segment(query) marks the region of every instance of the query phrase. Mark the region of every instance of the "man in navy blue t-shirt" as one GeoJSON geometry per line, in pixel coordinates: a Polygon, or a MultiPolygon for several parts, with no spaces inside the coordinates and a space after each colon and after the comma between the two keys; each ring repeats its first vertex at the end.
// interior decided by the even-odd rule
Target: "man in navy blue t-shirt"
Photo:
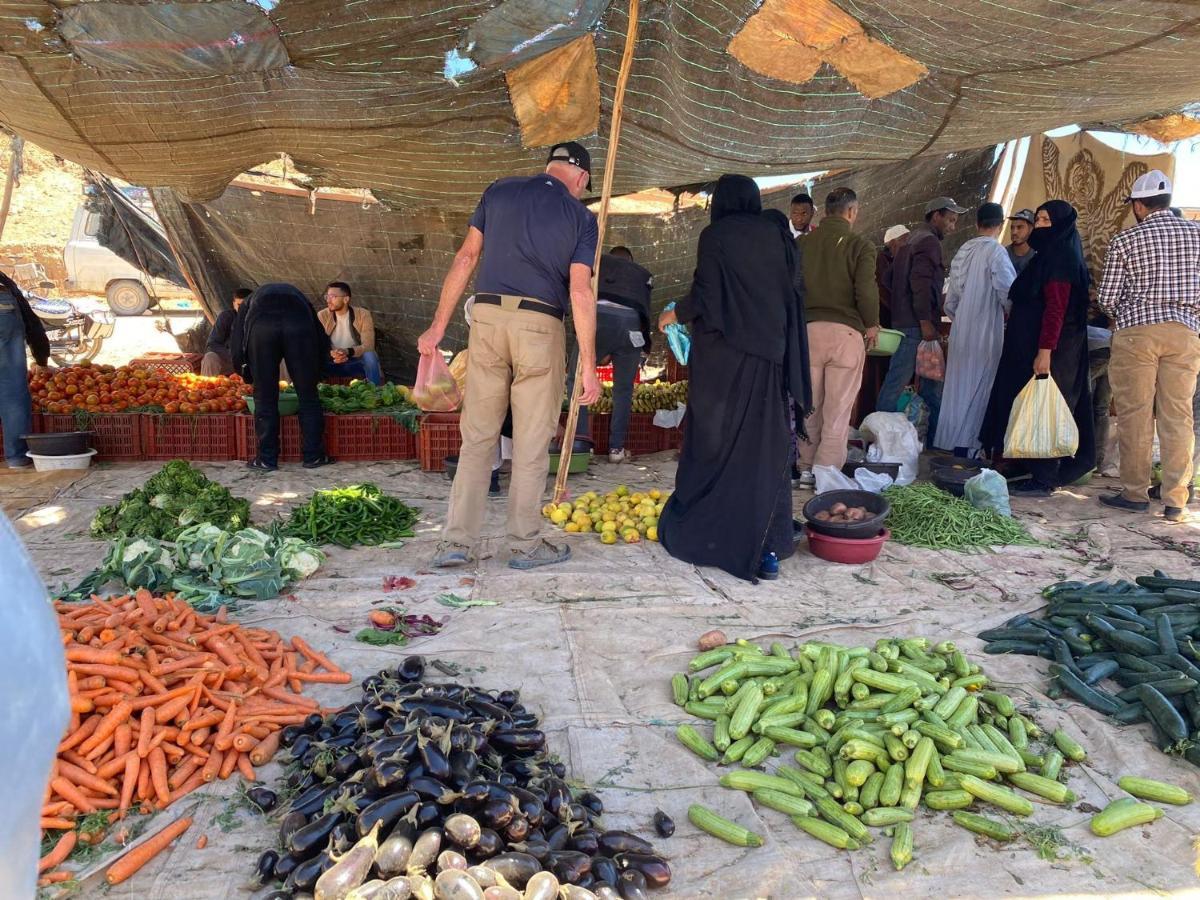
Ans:
{"type": "Polygon", "coordinates": [[[460,566],[470,563],[481,532],[494,451],[509,406],[513,414],[513,453],[507,526],[512,568],[527,569],[568,560],[569,547],[542,540],[540,511],[549,465],[548,447],[557,429],[565,385],[565,314],[571,312],[583,370],[582,404],[589,405],[599,398],[600,386],[595,371],[596,300],[590,284],[598,237],[596,218],[579,200],[590,187],[590,156],[584,147],[572,141],[553,147],[544,174],[499,179],[485,191],[469,223],[468,233],[445,279],[432,325],[417,341],[422,355],[433,355],[477,265],[464,404],[460,424],[463,439],[442,540],[433,559],[434,567],[460,566]]]}

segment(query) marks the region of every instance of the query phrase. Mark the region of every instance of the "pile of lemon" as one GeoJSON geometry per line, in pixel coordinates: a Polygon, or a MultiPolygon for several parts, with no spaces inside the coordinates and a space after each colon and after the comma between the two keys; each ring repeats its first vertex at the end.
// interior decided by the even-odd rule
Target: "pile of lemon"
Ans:
{"type": "Polygon", "coordinates": [[[568,533],[597,533],[604,544],[615,544],[619,541],[634,545],[643,539],[658,542],[658,521],[669,495],[656,489],[631,493],[628,487],[621,485],[605,495],[592,491],[581,495],[575,502],[551,503],[543,507],[543,516],[568,533]]]}

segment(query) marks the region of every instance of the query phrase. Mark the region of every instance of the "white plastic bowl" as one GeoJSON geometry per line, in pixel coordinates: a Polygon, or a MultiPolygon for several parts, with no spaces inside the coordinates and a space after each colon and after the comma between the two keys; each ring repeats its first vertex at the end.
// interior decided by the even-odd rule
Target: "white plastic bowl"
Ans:
{"type": "Polygon", "coordinates": [[[96,453],[96,449],[89,449],[85,453],[60,456],[51,456],[27,452],[27,456],[33,460],[35,471],[66,470],[80,470],[87,469],[91,463],[91,459],[96,453]]]}

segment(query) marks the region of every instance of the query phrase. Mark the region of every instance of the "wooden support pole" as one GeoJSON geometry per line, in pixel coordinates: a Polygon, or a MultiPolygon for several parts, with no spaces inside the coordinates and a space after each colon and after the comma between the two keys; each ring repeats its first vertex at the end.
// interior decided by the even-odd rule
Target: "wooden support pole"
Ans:
{"type": "MultiPolygon", "coordinates": [[[[637,36],[639,0],[630,0],[625,43],[614,95],[600,206],[598,216],[598,236],[592,278],[593,296],[596,294],[600,261],[603,251],[623,114],[625,92],[632,65],[637,36]]],[[[566,494],[566,486],[579,412],[582,387],[582,354],[580,354],[575,374],[573,391],[563,437],[553,497],[555,503],[561,503],[566,494]]]]}
{"type": "Polygon", "coordinates": [[[15,184],[21,170],[21,160],[24,141],[20,136],[13,134],[10,145],[10,159],[5,181],[3,195],[0,199],[0,237],[2,237],[7,218],[10,210],[12,194],[15,184]]]}

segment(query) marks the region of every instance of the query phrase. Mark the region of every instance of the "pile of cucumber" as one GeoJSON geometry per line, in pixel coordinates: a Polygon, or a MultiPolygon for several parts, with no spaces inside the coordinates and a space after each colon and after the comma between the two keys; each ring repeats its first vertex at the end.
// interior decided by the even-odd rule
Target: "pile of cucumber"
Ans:
{"type": "Polygon", "coordinates": [[[1038,655],[1050,660],[1050,697],[1070,696],[1124,725],[1148,720],[1153,727],[1159,747],[1200,766],[1200,696],[1200,649],[1193,641],[1200,641],[1200,581],[1177,580],[1158,572],[1131,582],[1060,582],[1042,590],[1049,603],[1041,618],[1020,614],[999,627],[979,633],[987,652],[1038,655]]]}
{"type": "MultiPolygon", "coordinates": [[[[701,653],[671,683],[674,701],[694,717],[713,723],[706,735],[689,723],[677,727],[679,742],[707,761],[733,767],[719,779],[723,786],[749,793],[758,805],[786,813],[798,828],[836,848],[852,850],[874,840],[873,827],[891,835],[891,860],[899,870],[913,858],[911,822],[918,807],[950,811],[958,825],[1002,842],[1014,839],[1019,832],[1007,823],[975,811],[994,810],[1023,818],[1034,811],[1030,796],[1054,804],[1071,804],[1076,796],[1062,781],[1065,760],[1082,761],[1087,755],[1075,740],[1060,730],[1048,737],[1001,692],[989,690],[987,676],[952,644],[915,638],[878,640],[873,647],[808,642],[790,651],[778,642],[767,650],[744,640],[701,653]]],[[[762,837],[698,804],[689,810],[689,819],[702,830],[742,847],[761,846],[762,837]]]]}

